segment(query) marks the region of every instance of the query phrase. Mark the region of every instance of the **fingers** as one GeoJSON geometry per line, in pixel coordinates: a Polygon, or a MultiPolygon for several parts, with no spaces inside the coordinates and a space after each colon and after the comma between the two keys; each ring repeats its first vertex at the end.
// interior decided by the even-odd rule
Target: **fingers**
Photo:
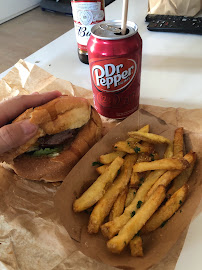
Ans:
{"type": "Polygon", "coordinates": [[[39,106],[46,103],[51,100],[61,96],[61,93],[58,91],[51,91],[53,92],[49,92],[41,94],[40,94],[36,92],[30,95],[26,95],[18,96],[8,100],[1,103],[0,104],[0,126],[2,126],[6,124],[17,117],[19,115],[27,109],[33,107],[39,106]]]}
{"type": "Polygon", "coordinates": [[[3,126],[0,130],[0,154],[1,154],[19,146],[24,144],[35,135],[38,129],[39,128],[35,125],[30,123],[28,119],[23,121],[19,122],[8,125],[3,126]]]}

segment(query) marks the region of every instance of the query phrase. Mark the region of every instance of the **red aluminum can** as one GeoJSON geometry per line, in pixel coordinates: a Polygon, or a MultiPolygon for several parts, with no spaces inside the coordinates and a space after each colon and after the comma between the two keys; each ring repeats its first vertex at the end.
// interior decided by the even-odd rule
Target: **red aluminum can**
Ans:
{"type": "Polygon", "coordinates": [[[139,105],[140,85],[141,70],[142,48],[142,41],[140,36],[138,33],[137,25],[132,22],[127,22],[127,31],[125,35],[121,35],[121,21],[114,20],[116,21],[107,21],[96,24],[91,30],[91,35],[87,45],[89,61],[94,102],[95,107],[99,114],[109,118],[118,119],[125,118],[137,110],[139,105]]]}

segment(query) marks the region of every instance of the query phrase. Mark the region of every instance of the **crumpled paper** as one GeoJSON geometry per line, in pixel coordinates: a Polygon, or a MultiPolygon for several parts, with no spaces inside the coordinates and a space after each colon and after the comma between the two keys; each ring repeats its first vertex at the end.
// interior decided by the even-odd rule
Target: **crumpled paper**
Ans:
{"type": "Polygon", "coordinates": [[[81,97],[85,96],[88,99],[92,100],[92,91],[74,85],[70,82],[62,79],[58,79],[46,71],[34,64],[28,63],[21,59],[15,65],[9,72],[5,77],[0,80],[0,101],[20,94],[30,94],[37,91],[41,93],[56,90],[62,91],[62,94],[66,94],[74,96],[81,97]]]}
{"type": "MultiPolygon", "coordinates": [[[[105,265],[87,257],[77,250],[67,232],[58,220],[54,211],[53,204],[53,198],[59,187],[58,184],[30,181],[18,177],[11,172],[5,169],[0,167],[0,265],[0,269],[5,270],[67,270],[65,269],[80,270],[88,269],[91,270],[114,270],[115,268],[105,265]]],[[[44,92],[52,90],[59,90],[63,93],[75,96],[84,96],[92,101],[92,92],[88,90],[73,85],[69,82],[56,78],[44,70],[33,64],[20,60],[14,67],[0,82],[0,101],[20,94],[28,94],[35,91],[44,92]]],[[[152,267],[152,270],[169,270],[174,269],[176,262],[183,244],[186,233],[185,232],[172,249],[162,261],[156,266],[152,267]]],[[[105,133],[119,122],[103,118],[105,133]]]]}
{"type": "Polygon", "coordinates": [[[103,269],[103,265],[99,264],[89,259],[76,249],[63,226],[58,223],[56,216],[53,210],[53,197],[58,187],[48,183],[30,181],[19,178],[3,168],[0,169],[1,197],[0,211],[1,209],[0,222],[0,269],[11,270],[42,270],[83,269],[84,264],[88,266],[88,269],[103,269]]]}

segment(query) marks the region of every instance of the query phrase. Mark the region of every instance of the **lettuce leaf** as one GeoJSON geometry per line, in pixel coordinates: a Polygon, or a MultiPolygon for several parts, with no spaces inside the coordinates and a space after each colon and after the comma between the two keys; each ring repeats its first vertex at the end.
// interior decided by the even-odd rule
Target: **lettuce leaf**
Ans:
{"type": "Polygon", "coordinates": [[[35,157],[46,156],[56,156],[56,154],[58,154],[62,151],[63,147],[57,147],[53,148],[43,148],[42,150],[42,148],[38,150],[31,152],[26,153],[35,157]]]}

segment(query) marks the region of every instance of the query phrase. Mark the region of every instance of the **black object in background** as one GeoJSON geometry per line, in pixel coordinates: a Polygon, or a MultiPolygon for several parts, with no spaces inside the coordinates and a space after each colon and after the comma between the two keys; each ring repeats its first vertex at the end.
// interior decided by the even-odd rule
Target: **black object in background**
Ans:
{"type": "Polygon", "coordinates": [[[182,33],[197,34],[201,35],[202,33],[202,17],[196,17],[198,18],[192,17],[183,16],[167,15],[162,15],[148,14],[145,19],[146,22],[149,22],[149,25],[147,27],[148,30],[153,31],[169,32],[182,33]]]}
{"type": "MultiPolygon", "coordinates": [[[[40,6],[43,11],[57,12],[72,16],[71,0],[61,0],[57,2],[54,0],[43,0],[40,2],[40,6]]],[[[115,1],[116,0],[105,0],[105,6],[106,6],[115,1]]]]}

